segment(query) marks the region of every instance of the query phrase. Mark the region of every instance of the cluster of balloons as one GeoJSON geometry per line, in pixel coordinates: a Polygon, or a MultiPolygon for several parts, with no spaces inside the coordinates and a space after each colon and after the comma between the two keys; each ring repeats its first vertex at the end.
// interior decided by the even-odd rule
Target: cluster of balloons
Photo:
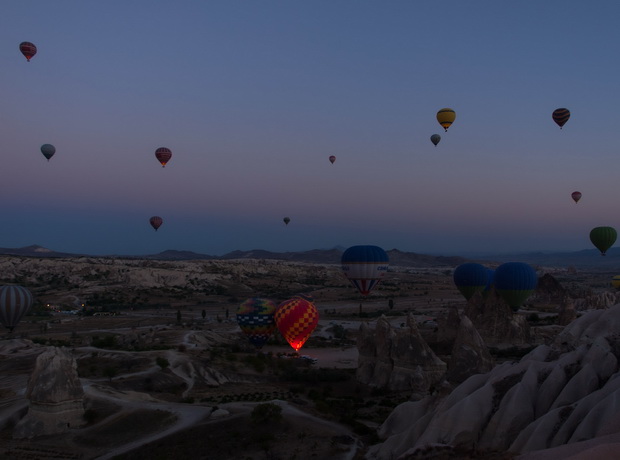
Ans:
{"type": "Polygon", "coordinates": [[[459,265],[453,273],[453,280],[459,291],[468,301],[475,293],[487,291],[492,287],[513,310],[517,311],[525,302],[537,286],[538,278],[534,269],[529,264],[518,262],[509,262],[501,265],[494,270],[489,269],[478,263],[467,263],[459,265]]]}
{"type": "Polygon", "coordinates": [[[21,286],[13,285],[9,285],[0,287],[0,322],[12,332],[22,318],[30,309],[33,303],[33,295],[29,290],[21,286]]]}
{"type": "MultiPolygon", "coordinates": [[[[450,108],[443,108],[438,111],[436,115],[437,120],[447,133],[448,129],[454,121],[456,117],[456,114],[454,110],[450,108]]],[[[436,147],[442,138],[439,134],[433,134],[430,138],[431,141],[436,147]]]]}
{"type": "Polygon", "coordinates": [[[298,352],[308,339],[318,324],[319,314],[312,297],[300,294],[282,302],[277,307],[272,300],[261,298],[250,298],[240,304],[236,313],[237,321],[242,331],[259,351],[277,328],[293,349],[298,352]]]}

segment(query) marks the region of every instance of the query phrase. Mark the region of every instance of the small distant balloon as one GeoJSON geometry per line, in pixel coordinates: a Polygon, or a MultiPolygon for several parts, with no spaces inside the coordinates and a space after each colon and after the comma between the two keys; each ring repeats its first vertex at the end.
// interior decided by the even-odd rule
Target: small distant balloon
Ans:
{"type": "Polygon", "coordinates": [[[331,164],[335,164],[334,163],[336,160],[336,156],[332,155],[329,158],[329,162],[330,160],[331,164]]]}
{"type": "Polygon", "coordinates": [[[29,290],[21,286],[14,285],[0,286],[0,322],[12,332],[22,318],[30,309],[33,303],[33,295],[29,290]]]}
{"type": "Polygon", "coordinates": [[[450,108],[442,108],[437,113],[437,120],[447,133],[448,129],[454,121],[456,117],[456,114],[454,110],[450,108]]]}
{"type": "Polygon", "coordinates": [[[571,196],[575,203],[579,203],[578,202],[581,198],[582,197],[582,193],[578,191],[573,191],[575,192],[572,192],[571,196]]]}
{"type": "Polygon", "coordinates": [[[32,57],[37,53],[37,49],[35,45],[33,43],[25,41],[25,42],[20,43],[19,48],[21,52],[26,58],[28,62],[29,62],[32,57]]]}
{"type": "Polygon", "coordinates": [[[163,220],[161,217],[157,216],[154,216],[149,219],[149,221],[151,226],[157,231],[159,227],[163,224],[163,220]]]}
{"type": "Polygon", "coordinates": [[[555,123],[562,129],[565,123],[569,120],[570,116],[570,112],[568,109],[564,108],[559,108],[555,110],[554,110],[552,114],[552,118],[555,123]]]}
{"type": "Polygon", "coordinates": [[[436,147],[439,142],[440,142],[441,138],[442,137],[438,134],[432,134],[430,138],[431,141],[436,147]]]}
{"type": "Polygon", "coordinates": [[[283,220],[283,222],[287,225],[288,225],[291,219],[288,217],[284,217],[283,220]]]}
{"type": "Polygon", "coordinates": [[[600,251],[602,256],[606,255],[606,251],[613,246],[617,238],[617,233],[615,228],[607,226],[602,226],[593,228],[590,233],[590,239],[593,245],[600,251]]]}
{"type": "Polygon", "coordinates": [[[56,150],[54,146],[50,144],[43,144],[40,149],[45,158],[49,161],[52,156],[54,155],[56,150]]]}
{"type": "Polygon", "coordinates": [[[155,155],[157,159],[162,165],[164,168],[171,158],[172,154],[171,150],[165,147],[161,147],[157,149],[156,148],[155,155]]]}

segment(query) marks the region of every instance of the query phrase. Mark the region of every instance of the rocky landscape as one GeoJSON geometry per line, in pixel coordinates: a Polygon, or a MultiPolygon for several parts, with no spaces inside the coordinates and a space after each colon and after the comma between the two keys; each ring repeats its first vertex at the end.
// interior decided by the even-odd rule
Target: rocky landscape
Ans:
{"type": "Polygon", "coordinates": [[[610,273],[538,266],[539,288],[517,315],[493,292],[465,301],[451,282],[454,265],[432,258],[392,265],[384,282],[367,298],[361,298],[340,273],[338,264],[259,259],[166,261],[110,258],[42,258],[1,256],[0,283],[25,285],[36,294],[36,306],[13,333],[0,337],[0,455],[9,458],[179,458],[375,458],[568,458],[556,450],[571,447],[571,452],[591,455],[594,449],[615,449],[619,410],[615,401],[620,339],[620,298],[609,286],[610,273]],[[301,351],[317,362],[289,355],[292,350],[277,333],[258,354],[239,330],[233,315],[240,301],[254,295],[280,301],[301,292],[312,295],[320,313],[319,326],[301,351]]]}

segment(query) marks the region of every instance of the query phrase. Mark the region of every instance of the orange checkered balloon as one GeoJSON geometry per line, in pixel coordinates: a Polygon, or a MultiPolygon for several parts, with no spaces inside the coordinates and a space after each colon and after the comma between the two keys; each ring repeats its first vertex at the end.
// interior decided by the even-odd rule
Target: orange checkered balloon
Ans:
{"type": "Polygon", "coordinates": [[[316,327],[318,323],[319,317],[318,311],[313,303],[306,298],[300,296],[296,296],[279,304],[275,314],[275,320],[277,328],[293,349],[297,352],[302,347],[316,327]]]}

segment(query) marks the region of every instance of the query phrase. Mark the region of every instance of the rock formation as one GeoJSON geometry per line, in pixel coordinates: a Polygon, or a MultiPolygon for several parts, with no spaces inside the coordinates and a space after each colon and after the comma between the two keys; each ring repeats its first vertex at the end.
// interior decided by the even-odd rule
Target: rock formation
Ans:
{"type": "Polygon", "coordinates": [[[479,294],[474,295],[469,301],[463,312],[473,323],[486,344],[490,346],[507,344],[516,345],[530,344],[532,340],[530,329],[525,317],[519,313],[515,314],[505,301],[498,296],[493,289],[483,295],[479,294]]]}
{"type": "Polygon", "coordinates": [[[449,363],[448,364],[448,370],[445,377],[450,383],[461,383],[474,374],[483,374],[488,372],[494,368],[494,361],[484,342],[471,321],[467,316],[462,316],[449,363]]]}
{"type": "Polygon", "coordinates": [[[358,368],[356,374],[358,381],[372,386],[396,391],[409,390],[418,395],[425,395],[431,386],[438,382],[446,370],[446,364],[436,356],[421,336],[414,319],[411,313],[407,319],[406,327],[399,329],[393,329],[384,315],[378,319],[374,331],[365,322],[361,325],[357,341],[359,355],[358,368]]]}
{"type": "Polygon", "coordinates": [[[84,418],[83,389],[77,374],[76,360],[60,348],[51,347],[39,355],[28,383],[26,397],[29,401],[29,409],[25,417],[19,421],[14,430],[14,438],[28,438],[36,436],[62,433],[73,427],[77,427],[85,423],[84,418]]]}
{"type": "Polygon", "coordinates": [[[561,326],[565,326],[567,325],[577,318],[574,302],[569,297],[565,297],[562,301],[559,306],[558,313],[558,324],[561,326]]]}
{"type": "Polygon", "coordinates": [[[620,357],[620,304],[609,309],[590,311],[568,325],[550,345],[540,345],[516,363],[503,363],[486,374],[474,375],[455,388],[447,397],[430,396],[418,401],[411,401],[397,407],[378,430],[384,442],[371,448],[367,455],[368,459],[393,459],[408,456],[431,445],[446,445],[458,448],[503,451],[522,453],[573,443],[619,432],[618,423],[620,411],[620,375],[618,361],[620,357]]]}

